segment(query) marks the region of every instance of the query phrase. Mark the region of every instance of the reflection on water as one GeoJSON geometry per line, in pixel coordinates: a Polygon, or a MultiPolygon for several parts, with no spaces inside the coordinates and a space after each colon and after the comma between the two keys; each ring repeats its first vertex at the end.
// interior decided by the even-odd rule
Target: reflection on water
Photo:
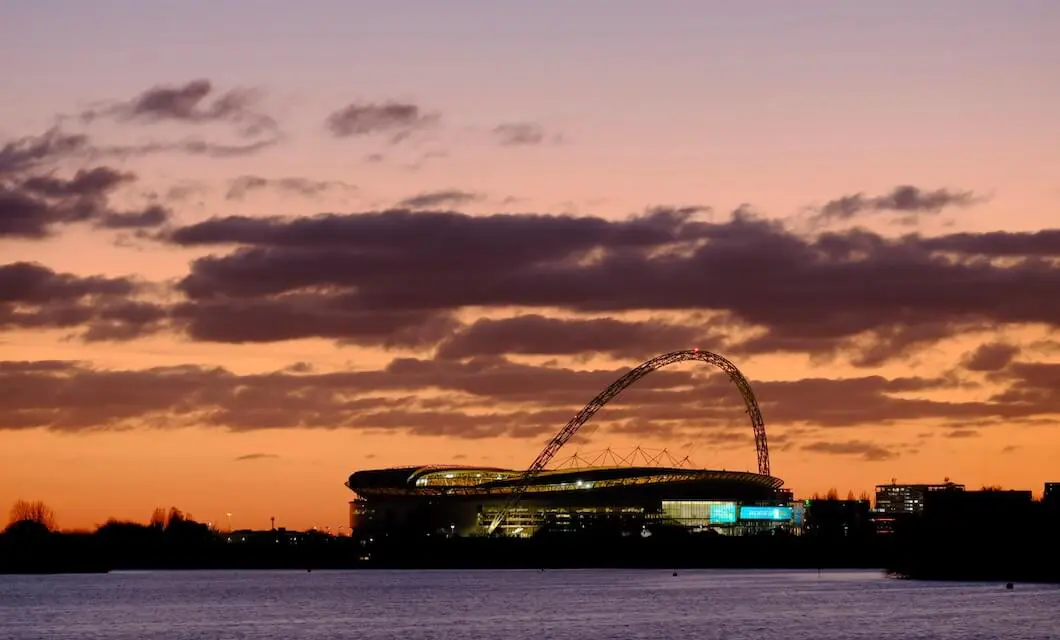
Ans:
{"type": "Polygon", "coordinates": [[[773,640],[901,638],[1029,640],[1057,637],[1060,586],[1017,585],[1011,592],[999,584],[927,583],[886,579],[876,572],[761,571],[681,571],[677,577],[660,570],[560,570],[555,571],[147,572],[53,576],[0,576],[0,638],[25,639],[255,638],[294,639],[350,637],[368,640],[494,638],[513,640],[553,638],[632,639],[700,638],[773,640]]]}

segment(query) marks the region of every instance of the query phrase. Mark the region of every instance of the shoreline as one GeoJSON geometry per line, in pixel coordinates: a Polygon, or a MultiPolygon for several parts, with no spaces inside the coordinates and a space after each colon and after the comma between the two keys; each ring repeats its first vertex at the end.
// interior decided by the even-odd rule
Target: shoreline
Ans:
{"type": "Polygon", "coordinates": [[[517,572],[580,571],[621,571],[626,570],[675,572],[675,577],[686,571],[713,571],[736,572],[779,571],[816,572],[820,575],[837,572],[864,572],[879,573],[882,578],[914,582],[991,584],[1006,585],[1060,585],[1060,576],[953,574],[909,574],[892,571],[882,567],[834,567],[822,568],[802,566],[690,566],[672,567],[660,565],[560,566],[539,567],[503,565],[427,566],[361,564],[346,566],[325,566],[303,567],[281,566],[167,566],[132,568],[115,568],[53,567],[45,569],[0,570],[0,576],[53,576],[104,575],[126,573],[222,572],[226,571],[310,573],[319,571],[330,572],[360,572],[393,571],[418,572],[456,571],[469,572],[508,571],[517,572]]]}

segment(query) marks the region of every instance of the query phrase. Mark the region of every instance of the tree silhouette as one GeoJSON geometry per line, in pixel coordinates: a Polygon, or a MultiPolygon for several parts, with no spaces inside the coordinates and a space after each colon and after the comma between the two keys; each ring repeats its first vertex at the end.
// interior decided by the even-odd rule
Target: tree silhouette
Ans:
{"type": "Polygon", "coordinates": [[[175,527],[179,528],[184,522],[194,522],[193,517],[190,513],[186,513],[175,507],[170,507],[168,511],[164,508],[160,507],[154,510],[149,521],[149,527],[161,530],[169,530],[175,527]]]}
{"type": "Polygon", "coordinates": [[[15,502],[11,508],[9,515],[9,527],[21,523],[33,523],[49,531],[57,530],[57,523],[54,511],[42,501],[27,501],[19,499],[15,502]]]}
{"type": "Polygon", "coordinates": [[[180,529],[184,522],[191,521],[191,515],[189,514],[185,515],[181,510],[175,507],[171,507],[165,522],[165,529],[168,531],[176,529],[180,529]]]}

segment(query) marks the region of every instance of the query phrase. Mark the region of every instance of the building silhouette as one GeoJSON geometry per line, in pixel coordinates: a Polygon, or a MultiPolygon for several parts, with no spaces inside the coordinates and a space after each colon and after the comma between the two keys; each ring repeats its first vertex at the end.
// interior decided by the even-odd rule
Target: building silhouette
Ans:
{"type": "Polygon", "coordinates": [[[896,515],[907,515],[918,514],[923,511],[928,494],[941,491],[965,491],[965,485],[948,482],[940,484],[897,484],[893,480],[891,484],[877,485],[875,494],[876,498],[875,510],[877,514],[896,515]]]}

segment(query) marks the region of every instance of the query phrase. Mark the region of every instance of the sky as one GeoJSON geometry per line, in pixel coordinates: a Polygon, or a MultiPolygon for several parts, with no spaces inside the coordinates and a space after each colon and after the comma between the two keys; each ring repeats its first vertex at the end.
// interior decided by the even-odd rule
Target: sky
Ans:
{"type": "MultiPolygon", "coordinates": [[[[0,5],[0,477],[0,508],[22,498],[50,504],[63,528],[91,528],[113,518],[145,521],[155,507],[178,506],[197,519],[240,528],[342,528],[351,494],[342,484],[355,469],[421,464],[468,464],[522,468],[583,405],[628,369],[660,353],[697,347],[724,355],[749,378],[765,417],[773,472],[801,497],[835,488],[859,493],[885,482],[958,482],[1035,490],[1060,478],[1060,61],[1060,5],[1050,0],[890,2],[550,1],[530,3],[223,0],[181,2],[13,0],[0,5]]],[[[609,403],[556,458],[604,450],[663,449],[702,468],[755,469],[753,434],[738,390],[715,368],[688,361],[653,373],[609,403]]]]}

